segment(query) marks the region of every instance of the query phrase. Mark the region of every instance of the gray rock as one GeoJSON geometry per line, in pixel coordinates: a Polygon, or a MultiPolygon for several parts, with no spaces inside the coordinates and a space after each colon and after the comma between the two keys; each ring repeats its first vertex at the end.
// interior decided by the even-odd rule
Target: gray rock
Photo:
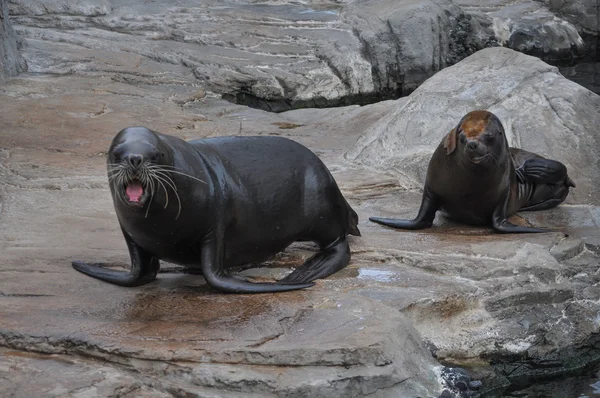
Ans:
{"type": "Polygon", "coordinates": [[[487,39],[478,24],[452,3],[444,0],[427,1],[415,0],[389,1],[358,1],[345,12],[346,17],[363,45],[363,54],[372,66],[374,84],[376,91],[384,97],[397,97],[411,92],[425,79],[434,73],[482,48],[487,39]]]}
{"type": "Polygon", "coordinates": [[[600,24],[598,8],[599,6],[597,0],[544,0],[548,7],[559,16],[570,22],[579,28],[582,32],[598,36],[600,33],[600,24]]]}
{"type": "Polygon", "coordinates": [[[3,83],[6,77],[13,76],[27,68],[24,60],[21,56],[18,49],[18,39],[11,25],[8,12],[8,8],[5,0],[0,0],[0,83],[3,83]]]}
{"type": "Polygon", "coordinates": [[[51,14],[79,15],[80,16],[97,16],[109,14],[111,9],[111,4],[109,0],[20,0],[9,0],[11,12],[14,15],[28,14],[27,15],[39,16],[51,14]]]}
{"type": "Polygon", "coordinates": [[[441,140],[469,110],[487,109],[496,114],[503,123],[510,145],[532,151],[565,163],[578,186],[572,192],[569,203],[600,204],[600,187],[595,182],[600,176],[600,167],[597,154],[600,147],[600,138],[597,127],[600,123],[600,97],[559,74],[557,69],[535,58],[504,48],[489,48],[481,51],[431,77],[395,109],[372,125],[347,154],[347,158],[368,166],[387,171],[397,176],[401,185],[413,189],[422,187],[430,155],[441,140]]]}
{"type": "MultiPolygon", "coordinates": [[[[600,272],[600,206],[568,203],[547,211],[520,213],[515,221],[551,228],[557,233],[498,236],[490,228],[466,226],[438,217],[433,228],[425,231],[394,231],[368,221],[370,215],[414,216],[421,200],[419,190],[404,190],[399,182],[416,180],[343,158],[363,133],[385,126],[415,104],[415,96],[363,106],[296,110],[275,114],[225,102],[188,83],[195,79],[188,67],[147,61],[132,53],[96,52],[89,62],[117,66],[120,73],[78,73],[70,76],[21,74],[0,87],[0,119],[3,123],[0,163],[0,344],[14,349],[0,352],[0,374],[2,389],[25,397],[55,395],[126,396],[291,397],[351,395],[385,398],[441,395],[441,369],[421,342],[425,340],[437,360],[463,367],[484,384],[478,390],[483,393],[494,380],[483,377],[494,373],[505,384],[533,376],[559,378],[599,359],[598,327],[600,272]],[[181,274],[179,268],[165,262],[157,281],[131,290],[109,285],[75,272],[69,263],[75,258],[126,264],[129,258],[116,219],[106,178],[105,153],[114,134],[125,126],[143,125],[186,139],[228,135],[282,135],[310,147],[324,160],[360,219],[361,238],[349,237],[353,257],[348,267],[302,292],[248,296],[223,295],[208,289],[201,276],[181,274]],[[472,372],[473,363],[485,376],[472,372]]],[[[459,63],[439,84],[439,94],[430,84],[420,108],[433,108],[426,125],[432,128],[457,117],[470,106],[469,97],[481,95],[506,106],[507,91],[521,105],[540,94],[513,88],[531,84],[530,72],[563,90],[561,98],[580,95],[580,88],[555,80],[554,69],[529,57],[501,48],[515,58],[484,53],[488,68],[459,63]],[[488,70],[483,79],[497,82],[494,89],[459,77],[488,70]],[[498,59],[508,64],[517,59],[522,67],[497,66],[498,59]],[[449,83],[456,98],[443,93],[449,83]]],[[[261,267],[244,270],[245,275],[262,281],[283,277],[315,252],[312,243],[296,243],[261,267]]],[[[553,105],[560,111],[569,104],[577,116],[588,107],[585,98],[553,105]]],[[[428,131],[413,126],[412,142],[428,131]]],[[[431,137],[423,137],[424,152],[431,153],[431,137]]],[[[446,379],[446,398],[457,395],[446,379]]],[[[593,182],[579,182],[577,190],[593,188],[593,182]]],[[[594,145],[580,134],[581,147],[594,145]]]]}
{"type": "Polygon", "coordinates": [[[147,84],[159,84],[176,69],[187,69],[186,77],[176,74],[182,84],[197,84],[234,102],[273,111],[372,102],[378,99],[396,97],[410,92],[432,74],[483,47],[487,40],[478,24],[448,0],[432,0],[324,1],[304,3],[283,1],[260,4],[244,1],[164,1],[159,4],[144,1],[122,2],[75,0],[36,1],[10,0],[13,19],[18,31],[31,44],[24,54],[32,72],[60,74],[101,75],[117,75],[126,81],[143,81],[147,84]],[[153,65],[153,73],[124,69],[118,60],[138,56],[137,66],[153,65]]]}
{"type": "MultiPolygon", "coordinates": [[[[247,393],[258,396],[327,397],[337,394],[356,397],[378,393],[382,396],[435,396],[440,386],[439,367],[421,342],[418,334],[400,313],[374,301],[358,296],[315,295],[305,292],[284,297],[218,295],[203,290],[201,278],[188,276],[185,289],[168,287],[178,276],[162,275],[163,288],[141,295],[133,290],[114,289],[109,300],[99,300],[99,296],[107,297],[105,287],[77,289],[83,295],[75,300],[77,304],[65,302],[59,297],[42,293],[20,295],[32,299],[43,297],[48,309],[38,313],[29,312],[30,323],[15,319],[19,312],[17,305],[4,314],[0,329],[0,346],[21,350],[63,355],[79,355],[104,361],[112,368],[124,367],[129,371],[104,383],[115,390],[133,369],[139,372],[138,386],[153,387],[152,378],[166,379],[160,385],[163,391],[176,385],[189,393],[199,390],[218,391],[218,397],[247,393]]],[[[10,283],[3,287],[2,298],[19,297],[19,287],[10,283]]],[[[80,366],[74,366],[76,371],[87,374],[85,362],[80,366]]],[[[63,284],[65,276],[56,274],[55,284],[63,284]]],[[[73,386],[73,380],[61,378],[68,385],[73,386]]]]}
{"type": "Polygon", "coordinates": [[[541,2],[530,0],[511,1],[507,0],[490,0],[483,2],[476,0],[458,0],[457,4],[477,19],[489,34],[493,35],[500,44],[520,52],[538,57],[548,62],[559,62],[570,61],[582,57],[585,52],[584,43],[572,21],[563,19],[541,2]]]}

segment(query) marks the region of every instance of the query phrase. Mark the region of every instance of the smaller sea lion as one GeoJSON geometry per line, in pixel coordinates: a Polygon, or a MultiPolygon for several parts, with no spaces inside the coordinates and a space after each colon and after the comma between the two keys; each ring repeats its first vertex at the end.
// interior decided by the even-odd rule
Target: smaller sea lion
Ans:
{"type": "Polygon", "coordinates": [[[445,136],[433,154],[429,164],[420,209],[416,218],[412,220],[370,217],[371,221],[395,228],[416,230],[431,227],[438,209],[449,218],[468,224],[479,225],[491,224],[495,231],[502,233],[537,233],[550,231],[539,228],[518,226],[506,221],[508,217],[519,210],[539,210],[552,208],[563,202],[574,184],[567,174],[567,168],[561,163],[518,148],[509,148],[503,127],[499,119],[489,111],[478,110],[470,112],[462,118],[459,124],[445,136]]]}
{"type": "Polygon", "coordinates": [[[201,273],[211,287],[225,292],[244,293],[278,292],[310,287],[313,280],[326,277],[345,267],[351,261],[347,234],[360,236],[357,215],[344,198],[328,169],[314,153],[297,142],[281,137],[223,137],[186,141],[142,127],[129,127],[117,134],[108,150],[107,161],[111,193],[119,223],[130,253],[131,270],[127,272],[110,269],[102,265],[76,261],[71,264],[76,270],[98,279],[122,286],[138,286],[153,281],[159,271],[159,259],[182,265],[196,273],[201,273]],[[253,283],[230,271],[243,265],[261,262],[284,249],[294,241],[314,241],[321,248],[300,267],[277,283],[253,283]]]}

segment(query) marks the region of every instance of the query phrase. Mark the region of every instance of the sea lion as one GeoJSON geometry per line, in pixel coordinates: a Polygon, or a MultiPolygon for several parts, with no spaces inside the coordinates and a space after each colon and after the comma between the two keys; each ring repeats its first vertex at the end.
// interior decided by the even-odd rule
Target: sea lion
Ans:
{"type": "Polygon", "coordinates": [[[477,110],[470,112],[462,118],[459,124],[445,136],[433,154],[429,164],[420,209],[416,218],[411,220],[371,217],[371,221],[396,228],[413,230],[426,228],[432,225],[437,210],[441,210],[448,217],[464,223],[478,225],[491,224],[495,231],[502,233],[518,233],[549,232],[540,228],[517,226],[507,221],[507,217],[520,210],[538,210],[551,208],[563,202],[574,183],[568,176],[566,167],[562,163],[516,148],[509,148],[502,124],[496,116],[488,111],[477,110]]]}
{"type": "Polygon", "coordinates": [[[321,160],[307,148],[287,138],[267,136],[247,137],[224,137],[187,141],[141,127],[130,127],[119,132],[112,141],[107,158],[110,187],[116,212],[131,258],[130,272],[108,269],[99,264],[89,264],[78,260],[71,263],[75,269],[93,277],[122,286],[139,286],[155,279],[159,269],[159,259],[182,265],[203,275],[210,286],[223,292],[246,293],[278,292],[310,287],[314,279],[326,277],[349,264],[350,256],[347,234],[360,236],[357,215],[344,198],[331,174],[321,160]],[[314,241],[321,249],[295,271],[276,283],[253,283],[240,276],[229,272],[231,268],[262,261],[283,250],[294,241],[314,241]]]}

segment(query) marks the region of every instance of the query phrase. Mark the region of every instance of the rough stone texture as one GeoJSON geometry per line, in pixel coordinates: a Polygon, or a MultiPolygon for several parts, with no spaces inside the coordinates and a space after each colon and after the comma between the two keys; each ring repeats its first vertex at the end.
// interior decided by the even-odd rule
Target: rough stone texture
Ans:
{"type": "Polygon", "coordinates": [[[278,111],[296,108],[370,102],[409,93],[432,74],[483,47],[488,38],[483,36],[481,28],[449,0],[380,0],[287,2],[277,1],[256,3],[251,1],[163,1],[155,3],[145,1],[29,0],[10,0],[11,14],[17,30],[30,44],[24,54],[32,72],[57,74],[104,75],[141,84],[163,84],[167,81],[201,85],[203,89],[223,95],[231,101],[265,109],[278,111]],[[123,68],[122,58],[136,59],[133,68],[123,68]]]}
{"type": "Polygon", "coordinates": [[[17,47],[17,38],[11,25],[8,13],[8,8],[5,0],[0,0],[0,84],[4,82],[7,77],[16,75],[20,71],[24,70],[26,67],[24,59],[21,56],[17,47]]]}
{"type": "Polygon", "coordinates": [[[551,10],[561,17],[577,26],[582,32],[594,35],[600,35],[600,5],[597,0],[544,0],[551,10]]]}
{"type": "Polygon", "coordinates": [[[365,1],[356,1],[355,6],[346,11],[346,17],[363,45],[363,54],[370,63],[373,71],[373,83],[377,91],[384,94],[389,91],[391,95],[397,97],[412,91],[422,82],[424,75],[428,77],[436,71],[465,57],[480,49],[487,38],[483,36],[480,27],[464,14],[459,7],[445,1],[433,1],[411,0],[399,2],[395,0],[381,1],[365,1]]]}
{"type": "MultiPolygon", "coordinates": [[[[17,397],[44,396],[52,393],[109,395],[113,392],[136,397],[140,390],[147,396],[258,397],[329,397],[334,395],[386,397],[409,396],[436,396],[441,388],[440,369],[412,325],[397,310],[368,297],[323,288],[281,295],[273,294],[251,296],[219,294],[207,288],[201,277],[181,274],[167,264],[158,282],[139,289],[122,289],[82,277],[69,267],[71,258],[105,258],[116,263],[127,263],[122,240],[115,232],[115,219],[104,175],[104,153],[115,132],[124,126],[142,124],[186,138],[230,134],[282,134],[299,126],[292,120],[220,101],[196,99],[194,87],[176,97],[168,87],[136,87],[107,78],[41,77],[24,76],[11,81],[0,94],[0,117],[4,123],[0,167],[0,344],[18,352],[0,354],[0,374],[17,397]],[[22,351],[34,351],[52,355],[41,360],[22,351]],[[31,386],[31,373],[40,373],[40,382],[31,386]],[[195,98],[186,103],[179,98],[195,98]]],[[[278,259],[255,278],[281,277],[291,265],[298,265],[313,248],[308,244],[278,259]]]]}
{"type": "Polygon", "coordinates": [[[454,2],[470,14],[502,45],[521,52],[541,58],[546,61],[557,63],[570,61],[584,56],[585,50],[584,42],[580,36],[572,18],[568,18],[562,14],[558,15],[542,1],[528,0],[488,0],[484,1],[474,0],[458,0],[454,2]]]}
{"type": "MultiPolygon", "coordinates": [[[[329,397],[338,394],[350,397],[362,396],[384,391],[386,396],[433,396],[439,388],[438,368],[413,328],[397,311],[365,298],[308,292],[284,296],[229,296],[207,291],[201,277],[162,275],[160,286],[142,292],[80,283],[58,272],[46,282],[70,291],[70,300],[48,293],[51,287],[29,294],[8,284],[3,293],[2,302],[12,306],[3,314],[0,345],[22,350],[32,350],[61,355],[81,355],[108,362],[114,370],[103,378],[111,389],[121,388],[119,379],[126,379],[133,369],[141,373],[133,378],[137,383],[150,389],[157,387],[166,392],[176,389],[190,394],[209,393],[224,396],[249,394],[253,396],[304,396],[329,397]],[[24,310],[30,306],[36,309],[23,319],[24,310]],[[45,302],[42,308],[34,303],[41,299],[45,302]],[[152,382],[152,377],[164,379],[161,383],[152,382]],[[124,367],[123,377],[114,379],[124,367]]],[[[88,367],[98,367],[93,360],[81,360],[86,366],[73,366],[76,371],[88,375],[88,367]]],[[[67,378],[70,387],[80,388],[67,378]]],[[[20,396],[32,396],[19,391],[20,396]]]]}
{"type": "Polygon", "coordinates": [[[399,102],[396,108],[368,128],[358,142],[347,154],[347,158],[397,176],[400,184],[409,189],[422,188],[430,156],[441,140],[469,110],[487,109],[496,114],[502,122],[510,145],[532,151],[560,161],[567,165],[569,173],[578,185],[567,202],[600,205],[600,187],[596,182],[600,177],[600,161],[598,155],[600,148],[600,97],[559,74],[557,69],[535,58],[504,48],[491,48],[480,51],[457,64],[442,71],[427,81],[408,97],[399,102]]]}
{"type": "MultiPolygon", "coordinates": [[[[572,151],[573,142],[547,138],[547,144],[532,140],[537,151],[553,151],[574,170],[577,159],[597,144],[597,131],[587,127],[599,97],[557,78],[553,68],[508,50],[488,50],[451,68],[441,81],[436,75],[411,97],[360,107],[296,110],[276,115],[204,96],[202,91],[177,79],[187,71],[174,66],[161,85],[107,76],[18,76],[0,89],[0,119],[3,123],[0,158],[0,345],[9,348],[0,353],[0,385],[25,397],[59,394],[84,395],[242,397],[320,397],[342,392],[348,396],[392,397],[435,396],[443,388],[455,392],[468,377],[442,381],[442,369],[421,345],[421,339],[440,362],[469,368],[475,381],[483,377],[482,392],[494,385],[515,383],[533,377],[554,379],[600,359],[598,314],[600,310],[600,207],[589,196],[598,178],[578,170],[577,187],[568,203],[548,211],[522,213],[512,221],[551,228],[558,232],[529,235],[496,235],[488,228],[465,226],[438,217],[432,229],[414,232],[391,230],[366,221],[369,215],[415,216],[421,197],[419,190],[405,190],[407,180],[420,189],[419,174],[431,148],[432,126],[437,129],[436,142],[473,103],[468,98],[496,98],[499,111],[536,99],[534,79],[545,81],[545,92],[559,115],[577,115],[581,120],[548,116],[528,119],[531,126],[543,126],[534,137],[553,137],[558,120],[573,123],[573,140],[578,137],[581,153],[572,151]],[[165,263],[157,281],[138,288],[118,288],[73,271],[69,262],[76,258],[127,264],[127,252],[117,224],[106,180],[105,152],[116,131],[130,125],[143,125],[188,139],[219,135],[250,134],[285,135],[310,147],[325,161],[360,218],[361,238],[351,237],[352,261],[347,268],[306,291],[252,296],[222,295],[208,289],[201,277],[181,274],[176,267],[165,263]],[[409,164],[408,150],[417,153],[414,165],[404,167],[405,178],[372,167],[349,161],[344,156],[364,132],[386,131],[392,145],[398,127],[411,133],[411,146],[395,153],[409,164]],[[404,114],[416,117],[399,125],[404,114]],[[472,59],[486,59],[489,64],[473,63],[472,59]]],[[[311,244],[295,244],[263,267],[243,271],[258,280],[281,278],[315,251],[311,244]]],[[[123,71],[137,70],[138,55],[118,59],[123,71]]],[[[153,76],[155,64],[141,62],[139,76],[153,76]]],[[[508,120],[501,114],[511,132],[522,131],[517,118],[508,120]]]]}

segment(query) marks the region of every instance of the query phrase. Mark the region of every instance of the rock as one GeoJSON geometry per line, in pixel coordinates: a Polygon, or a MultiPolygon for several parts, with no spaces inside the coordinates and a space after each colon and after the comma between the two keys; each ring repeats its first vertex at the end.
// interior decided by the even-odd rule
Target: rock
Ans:
{"type": "Polygon", "coordinates": [[[40,16],[52,14],[56,14],[78,16],[85,16],[90,17],[106,15],[110,13],[112,7],[109,0],[53,0],[49,1],[45,0],[34,0],[30,1],[22,0],[8,0],[11,8],[12,14],[17,15],[25,15],[40,16]]]}
{"type": "Polygon", "coordinates": [[[47,355],[0,348],[0,379],[11,381],[3,384],[4,389],[3,394],[17,398],[22,398],[38,396],[118,396],[126,398],[140,397],[145,398],[168,398],[173,396],[143,383],[138,379],[142,378],[130,370],[117,366],[64,355],[47,355]],[[31,376],[35,375],[35,383],[31,382],[31,376]]]}
{"type": "MultiPolygon", "coordinates": [[[[81,293],[74,302],[67,302],[40,289],[33,295],[10,283],[3,287],[2,300],[13,300],[10,311],[4,314],[0,331],[0,346],[63,356],[77,355],[104,361],[110,368],[127,369],[122,376],[105,382],[112,389],[135,370],[137,385],[152,390],[152,377],[165,379],[160,388],[167,391],[177,386],[187,392],[219,390],[218,396],[245,393],[260,396],[303,396],[328,397],[334,394],[355,397],[377,393],[387,396],[432,396],[439,391],[437,366],[421,342],[417,333],[400,313],[366,298],[334,295],[316,295],[306,292],[284,296],[274,295],[264,296],[224,295],[207,292],[200,277],[187,276],[183,291],[178,276],[162,274],[162,284],[146,294],[97,284],[78,286],[75,290],[81,293]],[[46,309],[37,313],[29,312],[30,323],[19,319],[19,305],[12,297],[30,297],[17,300],[23,303],[44,297],[46,309]]],[[[81,283],[66,277],[56,273],[54,284],[76,286],[81,283]]],[[[75,369],[85,374],[94,361],[85,361],[75,369]]]]}
{"type": "Polygon", "coordinates": [[[435,72],[485,46],[488,38],[482,34],[481,28],[449,0],[390,0],[341,2],[332,0],[308,4],[286,1],[269,3],[206,1],[199,4],[193,1],[163,2],[159,5],[140,0],[121,4],[107,1],[69,0],[42,1],[10,0],[11,12],[15,27],[30,45],[24,53],[32,72],[60,74],[105,75],[134,84],[164,84],[165,80],[200,86],[233,102],[273,111],[281,111],[297,108],[360,104],[407,94],[435,72]]]}
{"type": "Polygon", "coordinates": [[[45,0],[9,0],[12,15],[19,15],[23,14],[35,16],[39,16],[51,14],[60,14],[78,16],[88,16],[90,17],[110,14],[111,4],[109,0],[53,0],[49,1],[45,0]]]}
{"type": "MultiPolygon", "coordinates": [[[[600,358],[598,327],[600,272],[600,206],[565,204],[547,211],[519,213],[517,221],[554,229],[553,234],[497,235],[490,228],[466,226],[439,217],[431,229],[423,231],[394,231],[367,221],[372,214],[414,216],[421,200],[418,190],[404,190],[400,182],[412,180],[344,158],[362,134],[378,125],[381,130],[400,114],[398,109],[416,105],[414,96],[363,106],[321,109],[301,109],[276,114],[229,103],[188,83],[195,79],[188,67],[140,61],[139,55],[122,53],[118,60],[100,52],[90,62],[119,65],[122,73],[58,75],[22,74],[0,86],[0,119],[3,123],[0,171],[0,345],[11,347],[0,352],[0,375],[3,390],[23,396],[73,395],[151,397],[198,395],[211,398],[336,396],[340,394],[386,398],[425,396],[470,396],[533,378],[557,378],[580,371],[600,358]],[[229,135],[281,135],[307,145],[326,163],[349,202],[359,215],[362,237],[349,237],[353,257],[348,267],[302,292],[250,296],[223,295],[208,289],[201,276],[184,274],[179,267],[163,262],[156,282],[136,288],[119,288],[75,272],[70,265],[73,258],[127,264],[128,256],[115,215],[106,178],[105,154],[110,141],[122,127],[141,124],[184,139],[229,135]],[[466,369],[469,376],[454,386],[442,377],[443,367],[435,361],[466,369]]],[[[480,89],[503,104],[510,76],[521,76],[524,87],[532,82],[525,67],[565,91],[574,89],[554,79],[553,68],[528,61],[518,68],[488,66],[487,80],[502,79],[494,88],[480,89]]],[[[244,270],[245,275],[262,281],[283,277],[315,252],[311,242],[295,243],[261,267],[244,270]]],[[[431,107],[428,127],[450,111],[444,120],[459,117],[481,86],[467,84],[453,71],[457,97],[452,100],[465,108],[449,110],[450,99],[430,92],[421,108],[431,107]]],[[[521,104],[533,98],[528,90],[512,90],[513,100],[521,104]]],[[[581,98],[571,104],[576,115],[587,105],[581,98]]],[[[532,59],[502,48],[520,61],[532,59]]],[[[432,153],[431,143],[423,138],[424,152],[432,153]]],[[[594,186],[579,180],[577,190],[594,186]]],[[[486,58],[493,63],[499,57],[487,53],[486,58]]],[[[466,76],[473,71],[457,64],[466,76]]],[[[499,58],[509,65],[512,58],[499,58]]]]}
{"type": "Polygon", "coordinates": [[[599,6],[597,0],[544,0],[544,3],[548,5],[549,9],[554,12],[559,16],[570,22],[579,28],[582,32],[598,36],[600,33],[600,25],[598,9],[599,6]]]}
{"type": "Polygon", "coordinates": [[[450,2],[439,1],[406,0],[401,2],[391,0],[387,1],[358,1],[345,12],[345,16],[363,45],[363,54],[372,66],[374,89],[385,98],[402,96],[413,91],[423,80],[447,66],[482,48],[488,38],[484,36],[479,25],[463,13],[461,9],[450,2]]]}
{"type": "Polygon", "coordinates": [[[457,4],[479,21],[482,26],[502,45],[521,52],[538,57],[550,63],[570,62],[584,56],[585,50],[584,43],[572,21],[560,18],[542,2],[527,0],[510,1],[506,0],[480,2],[476,0],[458,0],[457,4]]]}
{"type": "Polygon", "coordinates": [[[441,372],[441,374],[445,388],[442,393],[438,398],[451,397],[471,397],[478,396],[477,391],[482,385],[481,381],[477,380],[472,380],[470,374],[465,369],[444,367],[441,372]]]}
{"type": "Polygon", "coordinates": [[[26,65],[24,60],[21,56],[18,49],[18,39],[11,25],[8,13],[8,8],[5,0],[0,0],[0,84],[4,82],[6,77],[14,76],[19,72],[26,69],[26,65]]]}
{"type": "Polygon", "coordinates": [[[597,153],[600,146],[600,138],[597,127],[600,123],[600,97],[559,74],[557,69],[535,58],[504,48],[491,48],[483,50],[440,72],[428,80],[395,109],[368,128],[366,133],[346,155],[350,160],[391,173],[398,177],[400,184],[408,188],[421,188],[432,152],[442,139],[469,110],[486,109],[496,114],[503,123],[510,145],[532,151],[563,162],[578,185],[569,199],[569,203],[600,204],[600,186],[594,182],[600,175],[597,153]]]}

